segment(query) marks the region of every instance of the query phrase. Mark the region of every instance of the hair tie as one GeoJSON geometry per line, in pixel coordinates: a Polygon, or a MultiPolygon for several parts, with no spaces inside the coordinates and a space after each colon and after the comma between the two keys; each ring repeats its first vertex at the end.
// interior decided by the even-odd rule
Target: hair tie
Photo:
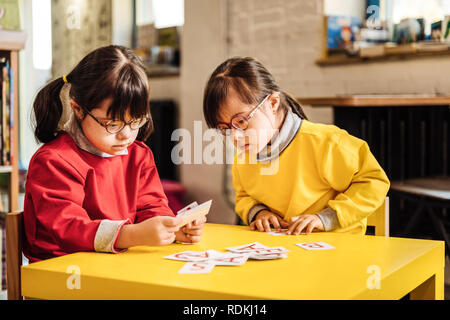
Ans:
{"type": "Polygon", "coordinates": [[[63,75],[63,78],[62,76],[64,83],[68,84],[66,83],[68,83],[67,76],[66,75],[63,75]]]}

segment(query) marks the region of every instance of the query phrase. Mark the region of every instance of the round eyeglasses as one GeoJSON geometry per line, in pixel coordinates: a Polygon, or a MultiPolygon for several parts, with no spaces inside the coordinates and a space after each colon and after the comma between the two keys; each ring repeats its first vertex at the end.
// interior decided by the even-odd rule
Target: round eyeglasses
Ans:
{"type": "Polygon", "coordinates": [[[216,128],[222,135],[229,136],[231,133],[233,128],[236,129],[243,131],[247,129],[249,121],[254,115],[258,110],[266,101],[271,94],[269,94],[250,112],[248,116],[247,116],[240,114],[233,116],[229,124],[223,123],[219,123],[217,127],[216,128]]]}
{"type": "Polygon", "coordinates": [[[115,134],[121,131],[126,125],[130,126],[131,130],[137,130],[144,126],[150,118],[150,116],[142,117],[144,118],[134,119],[128,122],[126,122],[119,120],[109,120],[105,122],[103,122],[99,120],[87,110],[83,108],[86,113],[90,116],[99,124],[106,129],[107,132],[111,134],[115,134]]]}

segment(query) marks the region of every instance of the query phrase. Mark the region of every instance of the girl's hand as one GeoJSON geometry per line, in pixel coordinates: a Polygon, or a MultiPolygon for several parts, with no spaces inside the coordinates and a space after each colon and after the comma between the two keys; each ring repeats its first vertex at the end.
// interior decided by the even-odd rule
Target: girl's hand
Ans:
{"type": "Polygon", "coordinates": [[[291,234],[296,235],[300,234],[304,230],[306,230],[306,234],[310,234],[314,229],[318,229],[320,231],[324,231],[324,227],[322,222],[320,218],[316,215],[305,214],[292,218],[290,225],[288,229],[287,234],[291,234]]]}
{"type": "Polygon", "coordinates": [[[141,245],[158,246],[172,244],[175,240],[175,234],[180,228],[176,226],[183,221],[179,218],[168,216],[157,216],[143,221],[137,224],[129,224],[123,226],[119,234],[116,245],[117,248],[125,249],[134,246],[141,245]]]}
{"type": "Polygon", "coordinates": [[[203,231],[204,225],[206,221],[206,217],[202,217],[184,226],[178,231],[175,233],[177,242],[178,241],[183,242],[195,243],[200,241],[201,239],[201,235],[203,231]]]}
{"type": "Polygon", "coordinates": [[[251,230],[256,230],[263,232],[270,232],[271,230],[270,226],[272,225],[275,229],[279,230],[282,228],[286,228],[290,225],[289,224],[279,216],[276,214],[268,210],[262,210],[257,214],[255,219],[250,225],[251,230]]]}

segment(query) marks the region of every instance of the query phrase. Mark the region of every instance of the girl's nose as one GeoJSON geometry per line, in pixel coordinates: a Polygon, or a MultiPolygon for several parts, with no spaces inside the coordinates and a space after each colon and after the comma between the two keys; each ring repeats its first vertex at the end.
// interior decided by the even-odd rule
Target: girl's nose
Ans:
{"type": "Polygon", "coordinates": [[[117,137],[122,140],[125,140],[130,138],[132,130],[129,125],[125,125],[125,126],[122,130],[117,133],[117,137]]]}

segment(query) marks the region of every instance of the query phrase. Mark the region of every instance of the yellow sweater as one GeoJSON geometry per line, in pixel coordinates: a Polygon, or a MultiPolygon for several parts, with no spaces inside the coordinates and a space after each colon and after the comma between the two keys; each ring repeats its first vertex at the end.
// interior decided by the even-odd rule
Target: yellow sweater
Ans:
{"type": "Polygon", "coordinates": [[[235,210],[246,224],[249,210],[257,204],[263,204],[286,220],[302,214],[316,214],[328,206],[335,210],[341,227],[332,232],[345,232],[357,234],[366,234],[367,217],[382,205],[390,186],[390,182],[384,171],[370,151],[369,147],[366,142],[353,136],[333,125],[325,125],[303,120],[300,128],[293,140],[281,153],[277,159],[267,164],[250,160],[248,152],[237,154],[233,166],[233,185],[236,191],[235,210]]]}

